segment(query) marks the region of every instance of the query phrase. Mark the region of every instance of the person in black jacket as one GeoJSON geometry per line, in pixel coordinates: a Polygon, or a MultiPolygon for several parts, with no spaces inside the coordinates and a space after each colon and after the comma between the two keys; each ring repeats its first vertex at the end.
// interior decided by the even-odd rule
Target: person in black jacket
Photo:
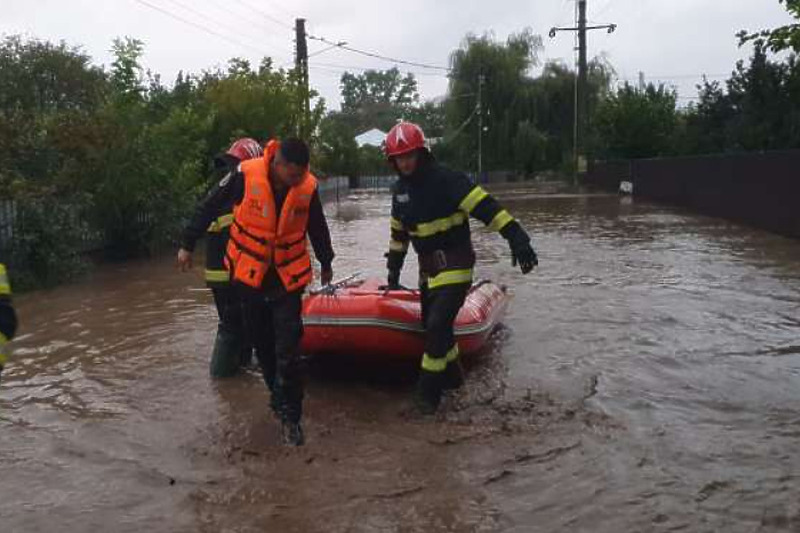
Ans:
{"type": "Polygon", "coordinates": [[[204,211],[217,212],[225,206],[234,205],[234,218],[225,260],[232,282],[243,302],[246,329],[255,346],[265,383],[271,392],[271,408],[281,420],[284,444],[301,446],[304,442],[301,420],[304,391],[299,353],[299,346],[303,331],[301,311],[303,290],[311,280],[311,262],[305,241],[310,240],[314,254],[321,266],[321,282],[326,285],[332,281],[334,252],[316,181],[309,171],[309,153],[307,145],[299,139],[289,138],[281,142],[271,141],[266,145],[264,157],[244,162],[212,189],[201,206],[204,211]]]}
{"type": "Polygon", "coordinates": [[[0,376],[2,373],[3,369],[7,363],[7,344],[15,335],[17,328],[17,317],[11,299],[12,292],[6,268],[4,264],[0,261],[0,376]]]}
{"type": "Polygon", "coordinates": [[[490,195],[481,187],[473,184],[465,174],[453,171],[439,165],[427,149],[423,132],[416,124],[401,122],[392,128],[385,141],[385,152],[400,176],[393,189],[391,215],[391,237],[387,259],[389,289],[399,288],[400,275],[409,244],[413,244],[419,259],[423,325],[426,333],[425,348],[414,402],[422,413],[435,413],[445,389],[460,387],[463,381],[458,348],[454,335],[454,322],[472,284],[475,255],[471,240],[469,217],[474,217],[502,235],[510,244],[513,265],[519,264],[524,275],[528,273],[539,263],[530,238],[520,224],[490,195]]]}
{"type": "MultiPolygon", "coordinates": [[[[252,354],[252,343],[246,338],[241,301],[236,292],[231,286],[229,274],[223,263],[233,217],[233,200],[209,207],[207,200],[199,203],[192,218],[183,233],[181,247],[178,253],[177,261],[181,269],[185,271],[192,267],[192,254],[199,239],[206,236],[206,260],[205,275],[206,285],[211,289],[218,314],[218,326],[209,367],[211,376],[217,378],[231,377],[237,374],[240,368],[249,364],[252,354]]],[[[215,158],[215,166],[229,174],[233,172],[241,161],[263,156],[263,149],[258,142],[250,138],[241,138],[234,142],[226,152],[215,158]]]]}

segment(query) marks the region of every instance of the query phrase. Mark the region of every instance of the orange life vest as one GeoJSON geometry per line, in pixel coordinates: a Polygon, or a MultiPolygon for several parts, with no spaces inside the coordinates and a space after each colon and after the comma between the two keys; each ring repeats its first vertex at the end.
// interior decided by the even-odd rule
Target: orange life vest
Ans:
{"type": "Polygon", "coordinates": [[[226,251],[225,263],[232,280],[259,290],[268,271],[274,266],[287,292],[293,292],[307,286],[312,280],[311,262],[307,244],[307,233],[310,203],[317,186],[317,179],[308,171],[298,185],[291,187],[283,204],[279,219],[276,213],[276,206],[269,178],[269,164],[277,148],[277,143],[271,142],[265,151],[264,158],[253,159],[240,163],[246,185],[242,202],[234,207],[234,218],[226,251]]]}

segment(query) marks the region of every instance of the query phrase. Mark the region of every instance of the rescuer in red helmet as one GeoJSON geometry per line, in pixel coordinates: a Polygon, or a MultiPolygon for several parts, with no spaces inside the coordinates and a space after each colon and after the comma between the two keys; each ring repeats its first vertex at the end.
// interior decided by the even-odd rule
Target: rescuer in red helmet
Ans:
{"type": "Polygon", "coordinates": [[[7,362],[7,344],[14,336],[17,330],[17,317],[11,301],[12,291],[6,268],[0,256],[0,374],[2,374],[3,369],[7,362]]]}
{"type": "Polygon", "coordinates": [[[436,412],[444,390],[460,387],[463,381],[458,348],[454,335],[454,322],[472,284],[475,255],[471,240],[469,217],[474,217],[502,235],[509,242],[513,266],[519,265],[523,274],[527,274],[539,263],[529,236],[512,215],[481,187],[471,182],[465,174],[447,169],[437,163],[427,148],[423,131],[414,123],[400,122],[391,129],[387,136],[384,147],[386,155],[400,176],[393,189],[391,215],[391,237],[387,259],[389,289],[399,288],[400,274],[410,242],[418,254],[419,264],[423,322],[426,338],[418,383],[414,398],[418,409],[427,415],[436,412]]]}
{"type": "MultiPolygon", "coordinates": [[[[206,241],[206,260],[205,275],[206,285],[211,289],[218,314],[218,326],[210,364],[210,376],[217,378],[230,377],[237,374],[241,366],[250,363],[252,351],[250,344],[246,341],[243,320],[242,304],[235,290],[231,287],[229,274],[224,265],[224,256],[230,233],[230,227],[233,221],[233,202],[229,200],[226,204],[210,206],[204,201],[198,205],[192,218],[183,233],[181,248],[178,253],[177,260],[180,269],[185,271],[192,267],[192,253],[198,240],[205,235],[206,241]]],[[[223,153],[214,158],[215,166],[225,174],[233,173],[241,162],[263,156],[263,149],[257,141],[251,138],[242,138],[237,140],[223,153]]]]}

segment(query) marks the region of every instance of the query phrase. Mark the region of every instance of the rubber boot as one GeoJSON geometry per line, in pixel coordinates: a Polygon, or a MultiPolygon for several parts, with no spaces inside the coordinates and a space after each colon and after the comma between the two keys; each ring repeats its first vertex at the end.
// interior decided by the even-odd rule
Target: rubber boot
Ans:
{"type": "Polygon", "coordinates": [[[285,446],[302,446],[305,442],[304,434],[301,423],[284,420],[282,423],[282,441],[285,446]]]}
{"type": "Polygon", "coordinates": [[[435,373],[422,370],[418,379],[413,398],[414,405],[418,412],[423,415],[431,415],[435,414],[439,406],[444,388],[444,372],[439,372],[435,373]]]}
{"type": "Polygon", "coordinates": [[[232,335],[224,330],[218,329],[214,344],[212,355],[209,367],[211,377],[216,378],[225,378],[235,376],[238,372],[240,367],[241,349],[241,340],[236,336],[232,335]]]}
{"type": "Polygon", "coordinates": [[[463,368],[459,360],[449,362],[444,373],[443,386],[443,390],[454,390],[460,388],[464,382],[464,377],[463,368]]]}

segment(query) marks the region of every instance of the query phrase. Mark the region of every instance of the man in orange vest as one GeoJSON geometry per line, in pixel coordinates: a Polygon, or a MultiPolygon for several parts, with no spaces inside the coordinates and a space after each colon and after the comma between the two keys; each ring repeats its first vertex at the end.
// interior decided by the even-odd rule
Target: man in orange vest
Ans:
{"type": "Polygon", "coordinates": [[[2,374],[3,369],[7,362],[6,345],[13,338],[17,328],[17,318],[11,302],[11,288],[5,265],[0,261],[0,374],[2,374]]]}
{"type": "Polygon", "coordinates": [[[282,422],[284,444],[303,445],[304,437],[300,422],[302,413],[303,385],[298,351],[302,332],[302,292],[312,280],[312,266],[307,241],[311,241],[315,255],[321,266],[321,282],[328,284],[333,276],[331,264],[334,257],[329,230],[317,188],[317,180],[309,171],[309,149],[300,139],[288,138],[281,142],[271,141],[267,144],[263,157],[242,162],[236,171],[222,180],[206,200],[210,208],[230,202],[234,204],[234,218],[224,260],[233,283],[239,288],[244,305],[245,322],[250,339],[254,343],[265,381],[272,394],[271,406],[282,422]]]}

